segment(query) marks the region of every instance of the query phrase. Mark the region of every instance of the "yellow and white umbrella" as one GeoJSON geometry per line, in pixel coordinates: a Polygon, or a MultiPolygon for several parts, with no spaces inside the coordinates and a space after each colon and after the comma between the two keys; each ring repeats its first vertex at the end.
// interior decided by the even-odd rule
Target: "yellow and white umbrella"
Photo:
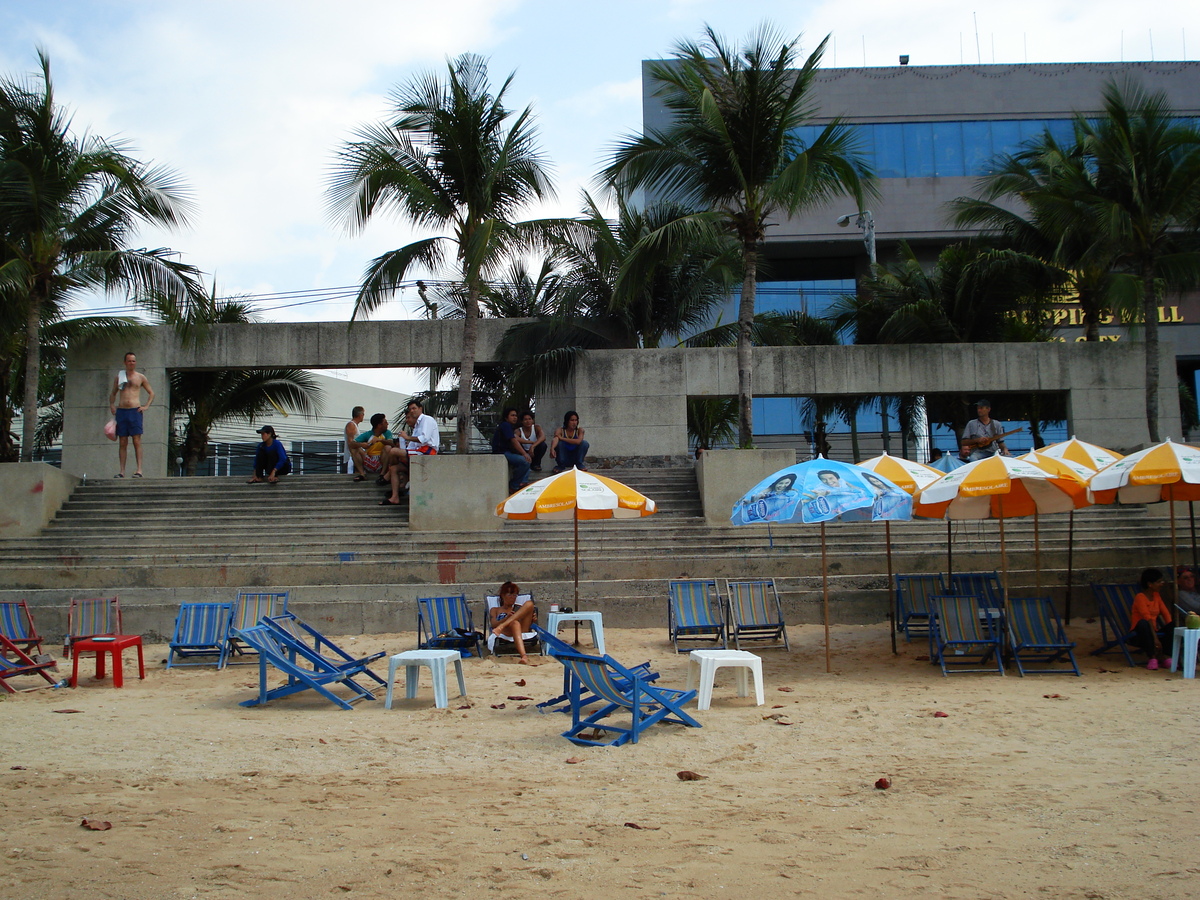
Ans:
{"type": "MultiPolygon", "coordinates": [[[[1049,456],[1038,450],[1032,450],[1019,457],[1053,474],[1077,481],[1085,488],[1094,470],[1068,456],[1049,456]]],[[[1068,554],[1068,569],[1065,611],[1067,621],[1070,622],[1073,572],[1073,522],[1074,508],[1069,513],[1068,554]]],[[[1036,585],[1039,595],[1041,590],[1040,547],[1040,538],[1038,514],[1034,513],[1035,559],[1035,571],[1036,585]]],[[[1084,445],[1090,447],[1095,445],[1084,445]]]]}
{"type": "Polygon", "coordinates": [[[1084,466],[1094,472],[1104,468],[1122,458],[1121,454],[1093,444],[1079,440],[1074,436],[1069,440],[1046,446],[1037,451],[1041,455],[1060,459],[1084,466]]]}
{"type": "Polygon", "coordinates": [[[574,576],[575,604],[578,608],[579,560],[578,523],[580,519],[640,518],[656,513],[656,502],[618,481],[573,467],[568,471],[530,483],[496,506],[496,516],[518,520],[574,520],[575,572],[574,576]]]}

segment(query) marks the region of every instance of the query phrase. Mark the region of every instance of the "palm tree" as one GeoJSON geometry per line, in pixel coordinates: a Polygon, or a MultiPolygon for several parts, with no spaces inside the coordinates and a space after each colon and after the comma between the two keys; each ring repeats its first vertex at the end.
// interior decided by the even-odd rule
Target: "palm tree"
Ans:
{"type": "Polygon", "coordinates": [[[471,405],[480,303],[487,281],[513,253],[533,245],[544,223],[512,221],[524,206],[552,195],[546,165],[536,143],[530,108],[515,115],[503,105],[511,74],[494,94],[489,87],[486,59],[466,53],[449,63],[446,80],[431,74],[418,78],[394,92],[395,116],[391,122],[365,127],[337,155],[337,170],[328,192],[332,211],[353,232],[361,231],[377,212],[394,211],[417,226],[450,231],[449,235],[425,238],[378,256],[367,266],[352,319],[370,314],[393,294],[414,264],[436,269],[447,263],[447,249],[451,247],[464,294],[464,321],[458,399],[457,445],[465,453],[471,431],[471,405]]]}
{"type": "Polygon", "coordinates": [[[709,27],[699,43],[688,41],[678,44],[672,61],[652,64],[648,72],[673,120],[669,126],[621,140],[602,176],[625,190],[648,189],[664,199],[705,211],[679,220],[644,240],[651,247],[685,243],[703,226],[716,224],[738,240],[743,280],[738,316],[739,444],[748,448],[752,443],[753,363],[751,349],[759,256],[770,216],[789,215],[837,196],[850,195],[861,206],[865,194],[873,191],[872,177],[849,130],[835,119],[805,148],[796,133],[817,113],[809,93],[829,37],[796,69],[798,38],[787,42],[764,25],[740,52],[732,49],[709,27]]]}
{"type": "Polygon", "coordinates": [[[125,249],[139,224],[173,227],[185,224],[191,206],[176,176],[167,169],[144,165],[129,156],[124,146],[90,136],[76,138],[70,132],[70,118],[55,101],[48,57],[39,50],[40,78],[24,83],[9,79],[0,82],[0,235],[5,251],[0,256],[0,300],[23,319],[25,370],[24,381],[22,459],[31,460],[35,443],[42,324],[60,317],[74,299],[89,291],[129,291],[135,301],[185,304],[193,294],[195,270],[178,262],[168,250],[125,249]]]}

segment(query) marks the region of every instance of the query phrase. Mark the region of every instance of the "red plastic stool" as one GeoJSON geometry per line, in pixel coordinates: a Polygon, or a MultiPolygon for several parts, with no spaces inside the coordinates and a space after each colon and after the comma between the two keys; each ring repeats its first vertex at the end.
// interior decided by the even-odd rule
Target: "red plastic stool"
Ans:
{"type": "Polygon", "coordinates": [[[123,669],[122,650],[128,647],[137,647],[139,678],[145,680],[145,674],[142,641],[140,635],[118,635],[85,638],[74,641],[72,645],[73,664],[70,685],[73,689],[77,685],[79,658],[81,653],[94,652],[96,660],[96,679],[105,678],[106,670],[105,654],[112,654],[113,684],[114,688],[123,688],[123,669]]]}

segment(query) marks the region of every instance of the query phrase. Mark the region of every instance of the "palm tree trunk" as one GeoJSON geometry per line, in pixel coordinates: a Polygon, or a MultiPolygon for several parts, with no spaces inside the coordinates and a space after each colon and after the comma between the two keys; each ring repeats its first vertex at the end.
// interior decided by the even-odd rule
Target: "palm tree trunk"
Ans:
{"type": "Polygon", "coordinates": [[[32,463],[38,414],[38,395],[40,364],[40,319],[41,305],[40,298],[35,295],[30,297],[30,306],[26,327],[26,356],[22,430],[21,461],[32,463]]]}
{"type": "Polygon", "coordinates": [[[480,288],[477,281],[472,280],[468,286],[465,311],[459,385],[457,399],[457,453],[466,454],[470,452],[470,439],[472,419],[471,406],[473,381],[477,348],[480,288]]]}
{"type": "Polygon", "coordinates": [[[739,307],[739,324],[737,344],[739,425],[738,439],[740,448],[749,450],[753,445],[753,424],[752,419],[753,383],[752,328],[755,312],[756,290],[757,246],[755,242],[748,241],[743,244],[742,258],[744,270],[743,284],[739,307]]]}
{"type": "Polygon", "coordinates": [[[1159,433],[1159,406],[1158,402],[1159,374],[1158,303],[1155,274],[1151,266],[1146,266],[1143,270],[1143,305],[1144,313],[1145,389],[1146,417],[1150,442],[1157,443],[1161,440],[1159,433]]]}
{"type": "Polygon", "coordinates": [[[857,464],[862,458],[859,441],[859,434],[857,422],[857,416],[858,410],[852,408],[849,412],[848,418],[850,426],[852,447],[853,461],[857,464]]]}
{"type": "Polygon", "coordinates": [[[879,399],[881,418],[881,435],[883,451],[890,454],[891,448],[891,440],[889,419],[888,400],[887,395],[880,395],[879,399]]]}

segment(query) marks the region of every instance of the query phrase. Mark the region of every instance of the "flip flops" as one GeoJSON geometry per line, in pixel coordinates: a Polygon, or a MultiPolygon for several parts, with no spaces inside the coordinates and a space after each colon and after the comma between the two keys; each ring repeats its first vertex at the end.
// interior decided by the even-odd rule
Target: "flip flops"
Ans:
{"type": "Polygon", "coordinates": [[[353,478],[354,483],[361,482],[365,481],[365,475],[360,474],[356,474],[353,478]]]}

